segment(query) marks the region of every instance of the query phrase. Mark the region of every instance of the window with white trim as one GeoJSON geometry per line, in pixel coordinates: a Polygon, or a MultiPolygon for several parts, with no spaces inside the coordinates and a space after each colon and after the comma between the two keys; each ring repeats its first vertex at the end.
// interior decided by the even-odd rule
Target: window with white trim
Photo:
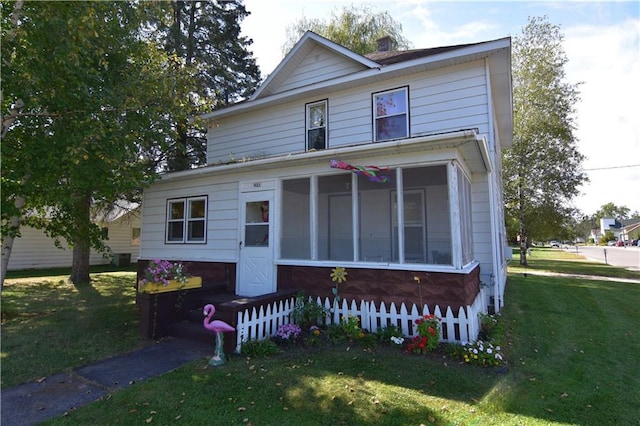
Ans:
{"type": "Polygon", "coordinates": [[[167,220],[166,243],[206,243],[206,225],[207,197],[202,196],[200,197],[195,197],[167,200],[167,220]]]}
{"type": "Polygon", "coordinates": [[[319,150],[327,148],[327,100],[315,102],[306,105],[306,142],[307,150],[319,150]]]}
{"type": "Polygon", "coordinates": [[[373,94],[373,114],[374,142],[396,139],[409,137],[408,91],[408,87],[406,87],[392,90],[373,94]]]}

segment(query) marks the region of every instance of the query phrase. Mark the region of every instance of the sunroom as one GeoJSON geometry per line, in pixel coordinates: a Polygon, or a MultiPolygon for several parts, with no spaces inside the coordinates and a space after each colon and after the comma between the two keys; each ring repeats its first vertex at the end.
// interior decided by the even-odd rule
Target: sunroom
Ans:
{"type": "Polygon", "coordinates": [[[472,262],[473,237],[471,215],[471,181],[457,162],[451,161],[444,164],[394,168],[382,173],[382,182],[354,173],[343,173],[282,180],[282,217],[280,237],[280,263],[290,260],[331,261],[346,265],[409,269],[446,271],[452,269],[460,270],[472,262]]]}
{"type": "MultiPolygon", "coordinates": [[[[472,205],[472,178],[486,179],[488,167],[486,142],[472,130],[379,144],[394,148],[394,154],[385,153],[386,167],[372,179],[364,173],[335,171],[281,179],[280,218],[276,255],[278,289],[294,289],[322,297],[330,295],[329,272],[332,267],[341,266],[349,270],[349,281],[339,290],[346,299],[391,303],[422,304],[458,307],[472,304],[479,292],[480,266],[474,256],[472,205]]],[[[362,164],[355,152],[349,156],[362,164]]]]}

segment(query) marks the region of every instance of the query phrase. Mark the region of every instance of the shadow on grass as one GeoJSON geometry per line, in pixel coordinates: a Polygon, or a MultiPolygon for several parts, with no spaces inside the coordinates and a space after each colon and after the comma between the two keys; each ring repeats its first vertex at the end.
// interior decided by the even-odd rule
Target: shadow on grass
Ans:
{"type": "MultiPolygon", "coordinates": [[[[132,424],[146,421],[153,411],[153,423],[170,423],[178,418],[186,424],[205,424],[213,418],[217,424],[372,424],[468,424],[481,401],[504,377],[484,369],[454,364],[446,365],[442,356],[432,355],[427,356],[407,355],[397,348],[379,347],[374,350],[339,345],[312,350],[295,350],[270,358],[252,358],[233,356],[228,364],[219,368],[208,367],[205,360],[195,362],[169,374],[114,394],[109,401],[102,401],[74,412],[67,420],[61,419],[53,424],[82,424],[86,421],[107,421],[106,414],[132,424]]],[[[489,417],[485,416],[484,424],[490,424],[489,417]]]]}
{"type": "Polygon", "coordinates": [[[137,310],[135,306],[134,274],[129,272],[114,274],[96,274],[91,285],[77,287],[58,277],[7,280],[3,293],[2,312],[2,387],[11,386],[37,378],[60,372],[138,347],[140,343],[137,331],[137,310]]]}
{"type": "MultiPolygon", "coordinates": [[[[63,268],[28,269],[11,271],[7,271],[6,275],[6,279],[30,278],[49,277],[55,276],[66,277],[68,278],[71,274],[71,267],[65,267],[63,268]]],[[[96,265],[90,267],[90,274],[114,272],[136,272],[138,266],[134,263],[126,267],[110,265],[96,265]]]]}

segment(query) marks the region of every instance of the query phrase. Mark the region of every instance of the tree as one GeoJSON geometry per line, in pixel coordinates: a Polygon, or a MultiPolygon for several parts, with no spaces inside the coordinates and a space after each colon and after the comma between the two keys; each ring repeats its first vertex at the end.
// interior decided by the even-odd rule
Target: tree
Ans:
{"type": "Polygon", "coordinates": [[[361,55],[377,51],[377,40],[382,37],[389,36],[393,39],[393,49],[407,49],[411,47],[411,43],[402,35],[402,25],[391,17],[388,12],[374,12],[368,5],[357,6],[353,5],[349,8],[344,6],[339,16],[336,10],[332,11],[329,21],[317,19],[310,19],[303,17],[295,23],[286,28],[287,40],[282,48],[284,56],[289,52],[306,31],[310,30],[361,55]]]}
{"type": "Polygon", "coordinates": [[[171,80],[166,77],[167,59],[156,47],[140,39],[141,16],[135,2],[25,2],[18,11],[15,2],[2,2],[2,110],[15,113],[13,121],[5,123],[3,118],[2,157],[2,219],[3,257],[6,236],[19,234],[20,219],[32,226],[42,229],[57,242],[64,240],[73,248],[72,282],[76,285],[89,282],[89,248],[105,251],[101,231],[91,220],[99,209],[106,209],[119,199],[136,199],[142,187],[156,178],[156,164],[149,153],[158,151],[172,130],[164,118],[172,111],[171,80]],[[15,208],[21,198],[24,202],[24,208],[15,208]]]}
{"type": "Polygon", "coordinates": [[[543,240],[552,236],[567,222],[574,209],[570,207],[570,200],[578,194],[578,187],[588,180],[580,168],[585,157],[577,150],[577,140],[574,134],[575,127],[574,106],[579,99],[578,85],[566,82],[564,67],[568,60],[562,47],[563,37],[558,26],[549,23],[546,17],[535,17],[529,19],[520,36],[515,37],[513,44],[512,63],[514,118],[514,136],[513,147],[503,153],[503,176],[507,221],[518,225],[517,234],[520,245],[521,264],[526,265],[526,247],[532,238],[543,240]]]}
{"type": "Polygon", "coordinates": [[[620,220],[630,219],[630,209],[625,206],[616,206],[612,201],[601,206],[599,210],[594,214],[594,219],[598,224],[600,219],[605,218],[612,218],[620,220]]]}
{"type": "Polygon", "coordinates": [[[179,101],[181,108],[171,119],[176,128],[176,138],[171,141],[167,151],[165,169],[171,171],[182,170],[206,164],[206,129],[191,118],[246,97],[255,91],[260,80],[260,72],[255,60],[248,48],[253,41],[240,35],[240,22],[249,14],[242,3],[236,0],[216,1],[173,1],[144,4],[148,9],[148,37],[160,43],[172,60],[172,69],[179,84],[174,85],[174,97],[179,101]]]}

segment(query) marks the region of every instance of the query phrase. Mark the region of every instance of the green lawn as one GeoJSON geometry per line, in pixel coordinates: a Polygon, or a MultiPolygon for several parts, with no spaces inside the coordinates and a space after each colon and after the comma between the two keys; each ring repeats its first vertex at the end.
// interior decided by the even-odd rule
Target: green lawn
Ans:
{"type": "MultiPolygon", "coordinates": [[[[92,273],[92,285],[77,288],[67,281],[68,274],[64,271],[33,271],[34,278],[7,278],[2,295],[1,375],[3,388],[64,371],[133,349],[149,343],[138,338],[138,315],[135,303],[135,272],[92,273]],[[52,272],[65,274],[61,275],[45,275],[52,272]]],[[[23,276],[25,273],[12,273],[9,277],[23,276]]]]}
{"type": "Polygon", "coordinates": [[[511,273],[519,273],[541,271],[583,275],[590,275],[614,278],[623,278],[640,279],[640,273],[602,263],[597,263],[587,260],[582,256],[578,254],[563,250],[551,248],[532,248],[530,255],[527,256],[528,266],[524,267],[519,265],[520,256],[519,249],[514,249],[514,257],[509,269],[511,273]]]}
{"type": "MultiPolygon", "coordinates": [[[[527,425],[568,424],[585,425],[638,424],[638,403],[640,399],[640,366],[637,361],[640,350],[640,284],[527,275],[515,271],[509,278],[503,315],[505,330],[504,352],[508,360],[507,371],[465,365],[451,359],[442,351],[426,356],[410,355],[384,345],[369,349],[346,345],[291,350],[269,358],[248,358],[234,354],[224,367],[209,367],[205,358],[165,375],[114,393],[107,399],[73,411],[70,415],[52,420],[47,424],[198,424],[311,425],[341,424],[356,425],[378,424],[393,425],[483,425],[488,424],[527,425]]],[[[531,257],[531,268],[553,266],[563,251],[542,251],[531,257]]],[[[582,261],[584,274],[596,273],[600,265],[582,261]]],[[[113,309],[127,311],[131,305],[122,304],[113,309]]],[[[77,327],[78,321],[66,321],[67,326],[77,327]]]]}

